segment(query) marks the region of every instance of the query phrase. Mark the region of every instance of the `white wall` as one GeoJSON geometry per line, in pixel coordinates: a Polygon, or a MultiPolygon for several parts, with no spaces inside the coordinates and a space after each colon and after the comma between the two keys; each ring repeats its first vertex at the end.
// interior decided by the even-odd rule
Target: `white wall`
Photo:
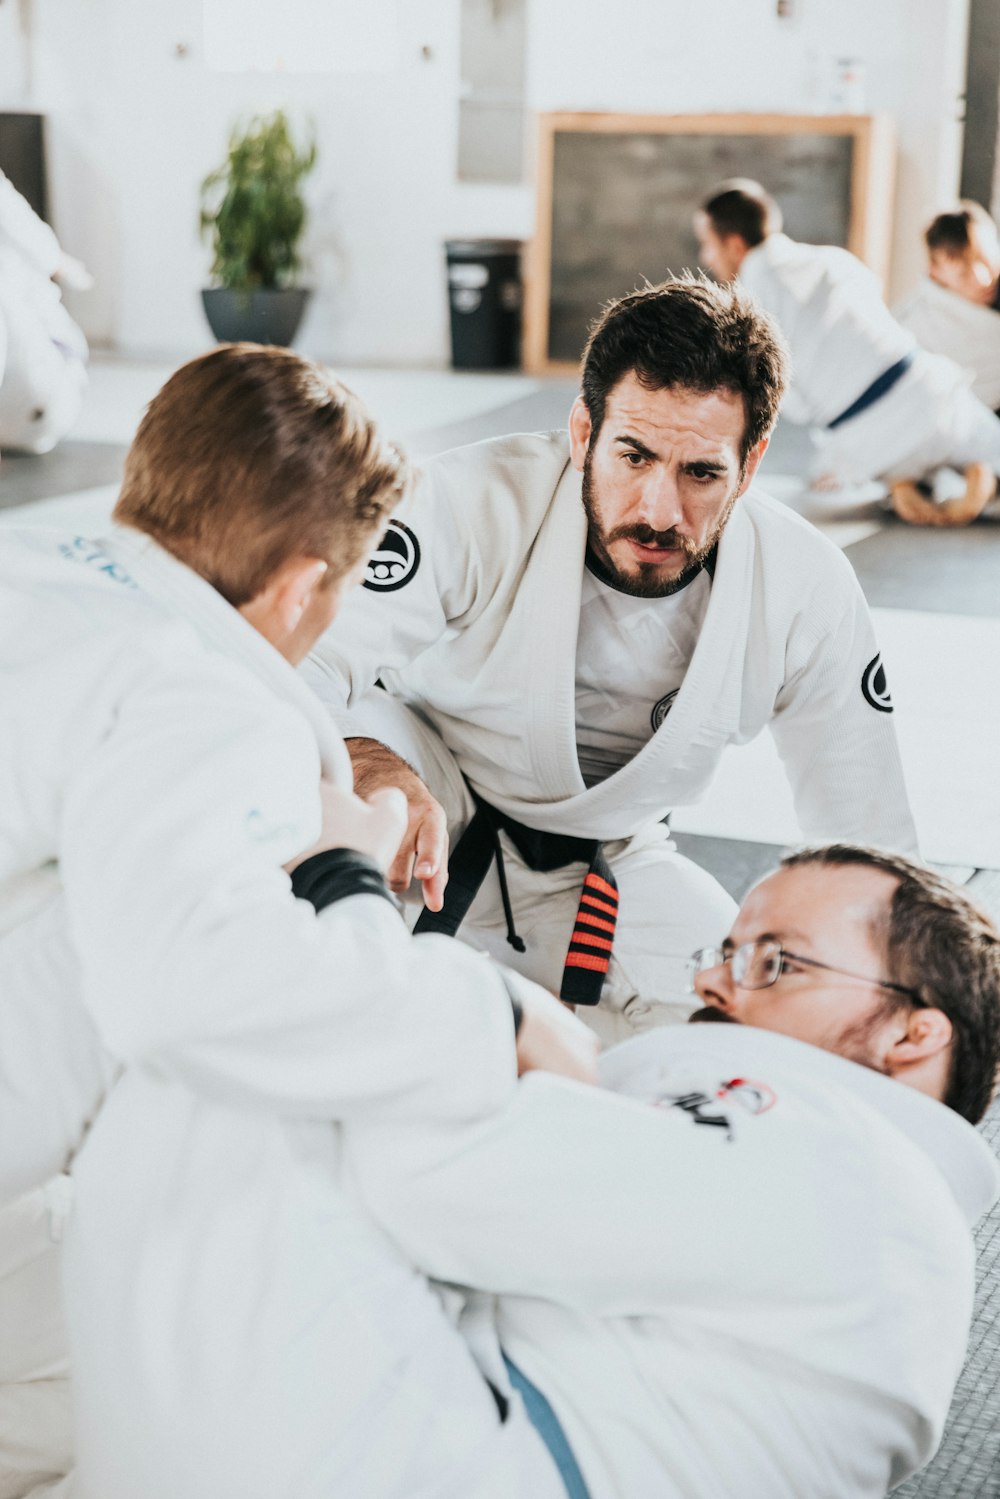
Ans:
{"type": "MultiPolygon", "coordinates": [[[[221,157],[230,125],[239,114],[280,104],[316,121],[321,163],[310,183],[312,281],[319,289],[301,344],[336,362],[443,363],[447,354],[447,321],[441,240],[455,234],[528,235],[535,215],[531,188],[459,186],[455,180],[458,74],[458,0],[400,0],[401,62],[395,74],[264,76],[211,73],[202,61],[201,0],[33,0],[31,76],[22,84],[0,65],[0,107],[39,107],[50,115],[51,200],[57,228],[68,249],[84,258],[98,277],[98,289],[74,304],[91,337],[133,354],[184,355],[208,344],[196,293],[205,282],[209,254],[196,235],[198,182],[221,157]]],[[[961,139],[957,103],[963,80],[968,0],[796,0],[796,18],[779,21],[773,0],[533,0],[529,25],[529,98],[533,109],[802,111],[822,107],[830,68],[837,56],[859,56],[866,63],[869,107],[896,118],[901,152],[892,293],[903,290],[920,272],[919,227],[956,188],[961,139]]],[[[0,2],[0,53],[12,6],[29,0],[0,2]]]]}

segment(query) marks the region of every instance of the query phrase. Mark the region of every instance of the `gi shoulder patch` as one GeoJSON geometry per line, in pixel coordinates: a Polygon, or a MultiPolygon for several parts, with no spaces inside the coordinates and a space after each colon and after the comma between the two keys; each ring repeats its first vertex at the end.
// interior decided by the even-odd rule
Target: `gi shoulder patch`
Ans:
{"type": "Polygon", "coordinates": [[[868,704],[877,711],[887,713],[893,712],[893,706],[880,654],[878,654],[866,665],[861,682],[861,689],[864,697],[868,704]]]}
{"type": "Polygon", "coordinates": [[[391,518],[386,531],[368,564],[363,584],[365,588],[377,591],[394,591],[404,586],[417,572],[420,562],[420,547],[414,532],[400,520],[391,518]]]}

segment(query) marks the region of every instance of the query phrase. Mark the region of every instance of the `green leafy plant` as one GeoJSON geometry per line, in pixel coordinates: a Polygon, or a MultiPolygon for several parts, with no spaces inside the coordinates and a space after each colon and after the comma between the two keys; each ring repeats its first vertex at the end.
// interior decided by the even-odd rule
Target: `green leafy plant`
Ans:
{"type": "Polygon", "coordinates": [[[301,181],[314,167],[317,153],[314,139],[301,150],[294,143],[285,114],[279,110],[268,116],[253,117],[244,129],[237,129],[230,138],[226,160],[205,178],[201,187],[201,232],[211,238],[213,252],[212,275],[220,286],[232,289],[281,288],[290,284],[299,268],[298,248],[307,215],[300,188],[301,181]]]}

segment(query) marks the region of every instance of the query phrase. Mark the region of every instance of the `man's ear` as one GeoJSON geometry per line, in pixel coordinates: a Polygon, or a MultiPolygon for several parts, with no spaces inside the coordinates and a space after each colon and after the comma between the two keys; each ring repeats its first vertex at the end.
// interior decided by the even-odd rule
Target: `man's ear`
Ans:
{"type": "Polygon", "coordinates": [[[288,560],[280,566],[257,595],[246,603],[239,606],[239,610],[252,626],[283,654],[302,619],[314,591],[327,570],[328,564],[320,558],[297,557],[288,560]]]}
{"type": "Polygon", "coordinates": [[[272,581],[274,607],[281,626],[290,634],[297,628],[315,590],[328,570],[327,562],[318,558],[304,557],[290,559],[280,568],[272,581]]]}
{"type": "Polygon", "coordinates": [[[934,1008],[919,1008],[909,1012],[904,1033],[888,1047],[884,1059],[887,1072],[892,1076],[907,1080],[904,1076],[909,1069],[922,1069],[937,1059],[951,1060],[946,1055],[950,1050],[953,1037],[952,1021],[941,1010],[934,1008]]]}
{"type": "Polygon", "coordinates": [[[770,435],[763,438],[752,448],[747,456],[744,466],[744,472],[737,494],[742,495],[751,484],[769,444],[770,435]]]}
{"type": "Polygon", "coordinates": [[[569,418],[569,429],[572,463],[577,470],[582,472],[584,466],[592,432],[591,415],[582,395],[578,395],[572,406],[569,418]]]}

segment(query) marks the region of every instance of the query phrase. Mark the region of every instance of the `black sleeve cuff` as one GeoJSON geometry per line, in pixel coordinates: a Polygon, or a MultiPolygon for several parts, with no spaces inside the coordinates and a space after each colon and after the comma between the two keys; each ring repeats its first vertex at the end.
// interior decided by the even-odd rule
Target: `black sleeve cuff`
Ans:
{"type": "Polygon", "coordinates": [[[291,876],[293,894],[298,898],[308,901],[318,913],[330,905],[347,897],[362,894],[378,895],[389,901],[395,908],[396,904],[377,865],[371,858],[354,850],[339,848],[321,852],[307,859],[294,870],[291,876]]]}

